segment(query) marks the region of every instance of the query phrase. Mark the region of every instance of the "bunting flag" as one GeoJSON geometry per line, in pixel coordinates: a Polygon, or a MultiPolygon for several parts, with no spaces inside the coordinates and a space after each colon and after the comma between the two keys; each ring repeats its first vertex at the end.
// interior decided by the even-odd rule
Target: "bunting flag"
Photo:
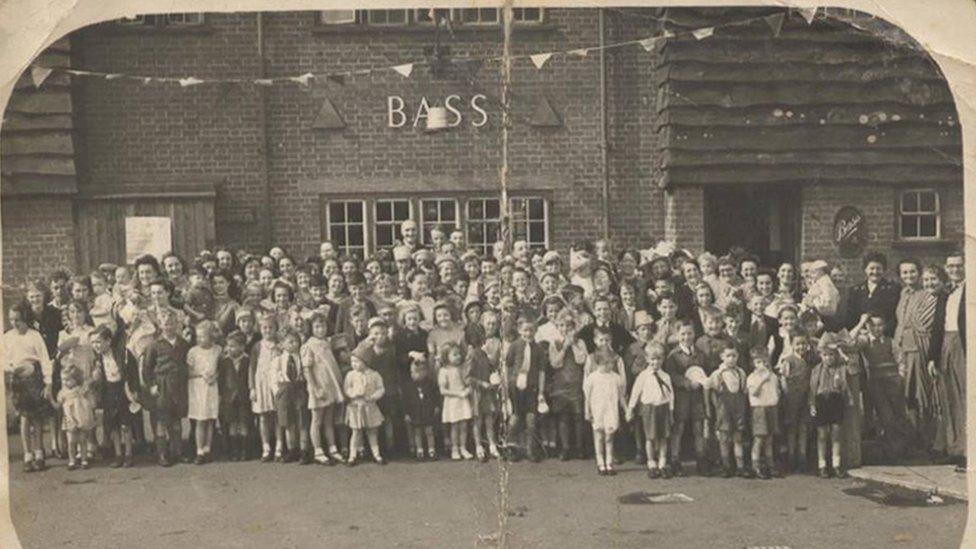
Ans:
{"type": "Polygon", "coordinates": [[[45,67],[36,66],[32,66],[31,71],[31,77],[35,88],[39,88],[48,77],[53,71],[53,69],[45,67]]]}
{"type": "Polygon", "coordinates": [[[310,72],[299,76],[289,78],[289,80],[295,82],[304,86],[308,86],[310,82],[315,76],[310,72]]]}
{"type": "Polygon", "coordinates": [[[640,40],[639,43],[644,49],[644,50],[649,52],[653,50],[657,41],[657,37],[653,37],[640,40]]]}
{"type": "Polygon", "coordinates": [[[799,12],[809,25],[812,24],[818,10],[818,7],[814,7],[810,8],[803,8],[799,9],[799,12]]]}
{"type": "Polygon", "coordinates": [[[412,63],[406,63],[408,64],[403,64],[392,67],[392,69],[398,73],[405,78],[409,78],[412,72],[414,64],[412,63]]]}
{"type": "MultiPolygon", "coordinates": [[[[860,27],[844,18],[820,11],[818,7],[805,8],[786,8],[782,12],[696,29],[664,30],[657,35],[598,46],[592,46],[559,51],[543,52],[527,55],[537,69],[542,69],[553,55],[572,55],[585,58],[589,52],[615,49],[638,45],[647,51],[652,51],[661,41],[678,35],[685,36],[691,35],[699,41],[713,36],[716,29],[733,26],[751,24],[763,20],[775,37],[780,35],[787,16],[793,10],[798,11],[808,24],[812,24],[820,12],[824,17],[837,20],[856,29],[860,27]]],[[[268,86],[280,83],[294,82],[308,87],[317,77],[310,72],[294,76],[285,76],[273,79],[227,78],[207,78],[168,76],[153,76],[102,72],[56,67],[31,66],[31,78],[36,88],[40,86],[52,72],[61,72],[76,76],[94,76],[108,80],[123,79],[137,80],[145,84],[178,82],[182,88],[206,83],[229,84],[250,84],[268,86]]],[[[344,86],[346,78],[377,73],[391,69],[405,78],[410,78],[415,65],[428,65],[433,61],[426,59],[392,66],[363,68],[330,74],[320,74],[318,79],[344,86]]],[[[449,59],[453,63],[463,65],[470,73],[468,78],[473,79],[483,64],[502,61],[500,56],[487,56],[449,59]]],[[[888,40],[895,45],[904,44],[888,40]]],[[[522,60],[526,56],[517,56],[522,60]]]]}
{"type": "Polygon", "coordinates": [[[531,60],[537,69],[542,69],[548,60],[552,57],[553,53],[540,53],[529,56],[531,60]]]}
{"type": "Polygon", "coordinates": [[[771,15],[764,18],[764,20],[773,32],[774,36],[779,36],[785,19],[785,14],[781,13],[777,13],[771,15]]]}

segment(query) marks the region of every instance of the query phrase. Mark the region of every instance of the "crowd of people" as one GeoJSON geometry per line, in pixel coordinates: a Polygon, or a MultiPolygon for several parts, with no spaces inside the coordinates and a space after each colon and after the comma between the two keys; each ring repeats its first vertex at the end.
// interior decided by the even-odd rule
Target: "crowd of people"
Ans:
{"type": "Polygon", "coordinates": [[[841,476],[861,463],[862,435],[876,441],[889,459],[920,457],[965,465],[965,340],[963,256],[951,252],[941,266],[902,258],[891,281],[886,258],[876,252],[863,255],[864,281],[851,287],[842,268],[822,260],[766,266],[744,250],[694,254],[663,241],[645,250],[613,250],[609,240],[578,242],[566,254],[530,247],[525,241],[499,242],[482,253],[466,248],[463,232],[432,229],[421,246],[416,223],[407,221],[396,246],[364,259],[341,255],[333,243],[324,241],[317,256],[300,259],[275,246],[264,255],[222,248],[201,252],[190,262],[175,254],[141,256],[130,266],[103,265],[86,275],[57,271],[28,285],[23,302],[10,307],[2,341],[7,388],[20,417],[25,472],[45,470],[45,458],[68,459],[68,469],[88,468],[100,453],[112,467],[130,467],[139,448],[153,448],[160,466],[189,461],[202,465],[214,459],[354,465],[368,458],[382,465],[387,458],[427,460],[594,458],[600,475],[613,475],[624,457],[646,466],[650,478],[687,474],[683,466],[693,457],[697,474],[767,478],[792,471],[841,476]]]}

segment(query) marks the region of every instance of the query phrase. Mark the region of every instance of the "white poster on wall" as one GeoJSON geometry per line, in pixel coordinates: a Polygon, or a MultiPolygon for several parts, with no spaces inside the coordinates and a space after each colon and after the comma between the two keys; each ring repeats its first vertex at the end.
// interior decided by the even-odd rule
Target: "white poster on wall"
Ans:
{"type": "Polygon", "coordinates": [[[152,254],[158,258],[172,250],[172,238],[171,219],[167,217],[125,217],[125,224],[126,262],[131,264],[139,257],[145,254],[152,254]]]}

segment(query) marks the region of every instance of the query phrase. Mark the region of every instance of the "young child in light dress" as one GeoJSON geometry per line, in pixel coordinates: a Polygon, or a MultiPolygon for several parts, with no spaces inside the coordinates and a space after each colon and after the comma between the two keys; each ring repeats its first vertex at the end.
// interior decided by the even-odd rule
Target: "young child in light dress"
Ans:
{"type": "Polygon", "coordinates": [[[592,427],[598,472],[601,475],[615,475],[613,449],[613,437],[619,426],[620,409],[626,407],[625,397],[626,381],[617,371],[613,354],[590,355],[596,370],[585,376],[583,384],[585,419],[590,422],[592,427]]]}
{"type": "Polygon", "coordinates": [[[347,465],[354,466],[357,461],[357,453],[362,442],[363,430],[366,433],[374,460],[377,464],[384,465],[385,461],[380,453],[378,437],[378,428],[382,425],[384,418],[377,403],[385,392],[382,377],[375,371],[368,367],[368,358],[357,349],[351,356],[352,370],[345,376],[344,389],[347,398],[346,415],[346,422],[351,430],[347,465]]]}
{"type": "Polygon", "coordinates": [[[451,459],[456,461],[462,459],[473,459],[474,455],[466,449],[467,427],[472,416],[471,403],[469,399],[472,390],[465,381],[462,368],[464,357],[460,346],[452,342],[446,342],[441,347],[441,367],[437,374],[440,392],[443,398],[442,405],[442,422],[450,427],[451,459]]]}
{"type": "Polygon", "coordinates": [[[88,434],[95,426],[94,408],[81,368],[71,365],[62,374],[63,386],[58,395],[57,402],[62,412],[63,422],[63,427],[67,434],[69,453],[68,470],[76,470],[79,466],[76,456],[80,456],[80,468],[85,469],[89,468],[88,449],[88,434]]]}
{"type": "Polygon", "coordinates": [[[195,424],[196,456],[194,463],[201,465],[210,461],[214,424],[219,414],[219,397],[217,380],[218,364],[222,349],[215,342],[219,334],[219,329],[213,320],[202,320],[195,326],[196,344],[187,354],[188,377],[188,418],[195,424]]]}

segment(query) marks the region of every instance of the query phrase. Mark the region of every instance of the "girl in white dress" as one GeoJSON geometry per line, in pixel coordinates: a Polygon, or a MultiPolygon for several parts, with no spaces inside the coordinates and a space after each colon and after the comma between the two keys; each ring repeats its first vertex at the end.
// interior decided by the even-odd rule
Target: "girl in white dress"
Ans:
{"type": "Polygon", "coordinates": [[[219,397],[217,381],[217,368],[222,348],[214,343],[220,331],[213,320],[203,320],[195,328],[197,345],[191,348],[187,355],[188,377],[188,418],[196,424],[195,432],[197,453],[195,463],[199,465],[209,461],[213,434],[213,427],[219,413],[219,397]]]}
{"type": "Polygon", "coordinates": [[[84,373],[76,366],[72,365],[65,370],[63,376],[63,387],[58,396],[58,402],[63,414],[63,427],[67,434],[69,453],[68,470],[75,470],[78,466],[75,456],[80,456],[80,465],[82,469],[88,469],[89,461],[87,449],[88,434],[95,426],[94,408],[90,397],[88,385],[84,379],[84,373]]]}
{"type": "Polygon", "coordinates": [[[600,475],[616,475],[613,466],[613,437],[619,426],[620,408],[626,408],[625,396],[626,386],[625,379],[616,372],[616,361],[608,359],[617,355],[609,355],[595,362],[596,370],[586,376],[583,383],[585,419],[590,422],[593,430],[595,454],[600,475]]]}
{"type": "MultiPolygon", "coordinates": [[[[93,381],[94,359],[94,353],[91,343],[91,334],[94,329],[90,322],[88,305],[83,301],[75,300],[68,303],[67,308],[68,325],[59,333],[58,342],[58,354],[62,368],[75,367],[82,372],[84,386],[89,387],[93,381]]],[[[88,440],[86,457],[89,462],[94,459],[94,452],[97,447],[95,428],[94,423],[87,433],[88,440]]],[[[86,390],[85,395],[90,400],[92,409],[97,408],[95,392],[86,390]]]]}
{"type": "Polygon", "coordinates": [[[380,374],[368,367],[368,359],[358,347],[352,354],[351,359],[352,370],[346,375],[343,388],[347,398],[346,415],[346,422],[351,430],[349,457],[345,464],[352,466],[356,464],[358,450],[362,440],[364,429],[376,464],[386,465],[380,453],[378,438],[378,428],[384,423],[384,417],[378,406],[377,402],[383,397],[385,390],[380,374]]]}
{"type": "Polygon", "coordinates": [[[466,449],[467,429],[468,423],[472,417],[472,410],[469,398],[471,390],[465,382],[461,368],[464,358],[460,346],[452,342],[448,342],[443,344],[440,350],[441,356],[441,367],[437,374],[439,390],[443,398],[442,407],[442,422],[450,426],[451,454],[452,460],[472,459],[475,457],[466,449]]]}
{"type": "Polygon", "coordinates": [[[267,463],[272,460],[271,445],[271,429],[272,415],[276,412],[274,395],[277,383],[276,378],[275,360],[280,352],[276,342],[277,324],[274,314],[264,314],[259,321],[259,327],[261,338],[250,355],[249,379],[250,395],[253,413],[259,416],[259,428],[262,447],[262,454],[261,461],[267,463]]]}

